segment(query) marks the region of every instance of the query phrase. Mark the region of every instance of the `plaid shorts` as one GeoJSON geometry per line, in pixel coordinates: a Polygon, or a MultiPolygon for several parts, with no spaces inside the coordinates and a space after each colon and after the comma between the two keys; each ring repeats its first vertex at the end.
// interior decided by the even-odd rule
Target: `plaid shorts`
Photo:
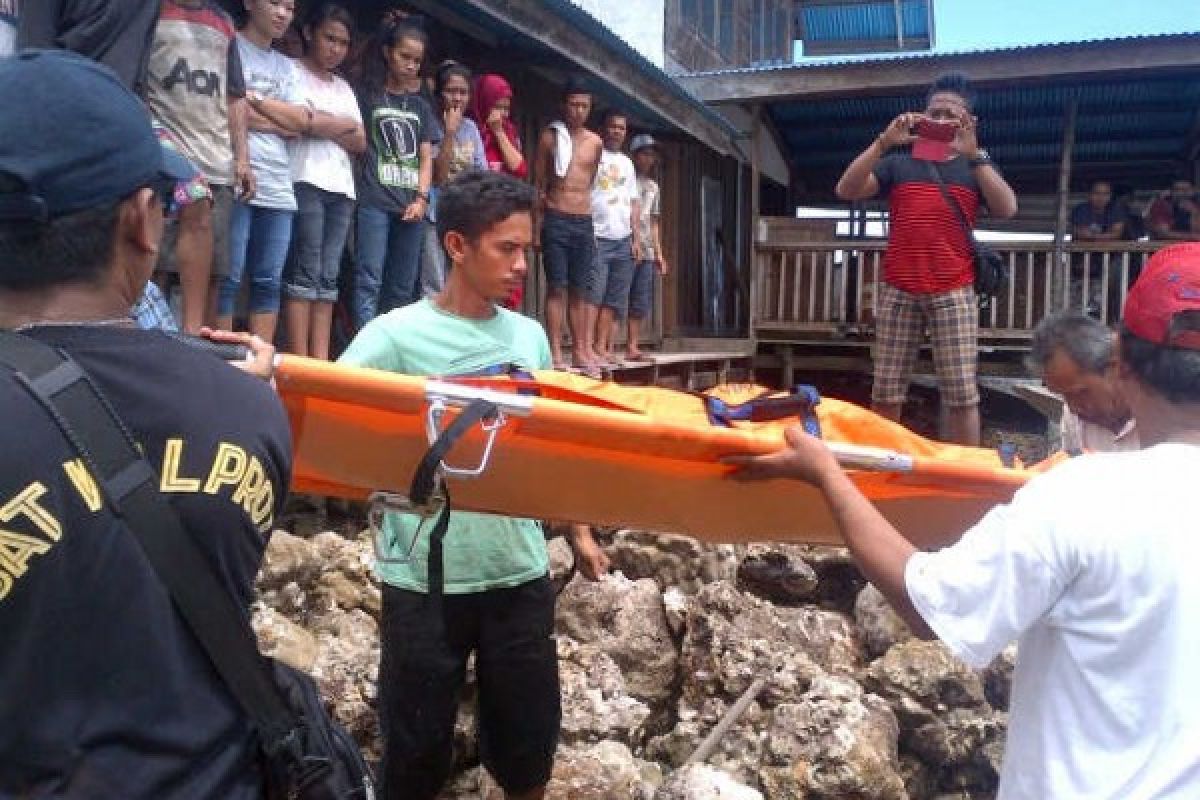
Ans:
{"type": "Polygon", "coordinates": [[[930,331],[933,357],[942,405],[948,407],[976,406],[980,400],[976,377],[978,357],[977,337],[979,313],[974,290],[969,286],[938,294],[912,294],[882,282],[879,289],[872,400],[880,404],[902,404],[905,400],[915,361],[927,327],[930,331]]]}

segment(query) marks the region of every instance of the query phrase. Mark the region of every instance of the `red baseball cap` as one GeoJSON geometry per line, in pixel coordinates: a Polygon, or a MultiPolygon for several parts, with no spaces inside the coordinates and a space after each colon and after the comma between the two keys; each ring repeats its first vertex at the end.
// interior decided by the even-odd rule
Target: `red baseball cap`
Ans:
{"type": "Polygon", "coordinates": [[[1169,246],[1157,252],[1148,260],[1142,273],[1130,289],[1125,302],[1123,318],[1124,326],[1137,337],[1158,345],[1200,350],[1200,329],[1195,325],[1183,326],[1180,316],[1183,312],[1196,312],[1200,317],[1200,242],[1169,246]]]}

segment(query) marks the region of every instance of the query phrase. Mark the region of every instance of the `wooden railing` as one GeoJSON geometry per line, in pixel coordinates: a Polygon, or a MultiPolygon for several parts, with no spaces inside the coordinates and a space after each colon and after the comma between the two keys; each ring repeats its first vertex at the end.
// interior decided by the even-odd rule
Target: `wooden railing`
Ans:
{"type": "MultiPolygon", "coordinates": [[[[781,244],[759,243],[754,279],[754,327],[761,338],[806,340],[836,337],[871,339],[874,332],[876,305],[886,243],[880,240],[844,240],[781,244]]],[[[980,313],[980,339],[1018,343],[1029,338],[1034,327],[1049,313],[1070,308],[1085,309],[1107,322],[1116,322],[1128,288],[1148,258],[1161,243],[1117,243],[1106,245],[1067,245],[1057,254],[1052,242],[999,242],[991,245],[1005,259],[1010,279],[1004,292],[980,313]]]]}

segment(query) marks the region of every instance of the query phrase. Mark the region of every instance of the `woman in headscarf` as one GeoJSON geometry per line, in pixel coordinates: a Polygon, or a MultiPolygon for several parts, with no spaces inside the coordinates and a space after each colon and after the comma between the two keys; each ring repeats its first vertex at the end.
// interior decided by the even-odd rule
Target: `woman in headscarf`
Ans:
{"type": "Polygon", "coordinates": [[[496,74],[483,74],[478,77],[472,97],[472,114],[483,137],[485,156],[491,170],[504,172],[522,179],[527,178],[527,166],[521,150],[521,143],[515,127],[511,120],[512,88],[506,79],[496,74]]]}
{"type": "MultiPolygon", "coordinates": [[[[483,74],[477,77],[471,99],[471,116],[475,121],[482,137],[485,159],[491,171],[501,171],[524,180],[528,173],[527,165],[521,149],[521,142],[515,126],[511,120],[513,90],[505,78],[497,74],[483,74]]],[[[505,302],[505,306],[514,310],[520,310],[523,298],[523,288],[517,287],[505,302]]]]}

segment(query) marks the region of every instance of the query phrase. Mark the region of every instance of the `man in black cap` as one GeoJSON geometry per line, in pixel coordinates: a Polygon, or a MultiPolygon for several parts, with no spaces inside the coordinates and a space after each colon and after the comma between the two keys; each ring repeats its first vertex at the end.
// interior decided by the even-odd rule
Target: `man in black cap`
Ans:
{"type": "MultiPolygon", "coordinates": [[[[0,107],[23,109],[21,114],[0,114],[0,329],[15,331],[66,351],[108,398],[160,476],[160,487],[241,606],[247,606],[274,515],[285,494],[290,470],[289,432],[282,409],[266,384],[159,333],[134,329],[128,313],[155,265],[163,224],[163,200],[187,166],[161,149],[138,99],[108,69],[68,52],[26,51],[0,64],[0,107]]],[[[5,411],[0,482],[0,687],[0,797],[258,798],[262,791],[253,730],[188,628],[127,525],[112,511],[79,456],[50,417],[8,370],[0,369],[0,407],[5,411]]]]}

